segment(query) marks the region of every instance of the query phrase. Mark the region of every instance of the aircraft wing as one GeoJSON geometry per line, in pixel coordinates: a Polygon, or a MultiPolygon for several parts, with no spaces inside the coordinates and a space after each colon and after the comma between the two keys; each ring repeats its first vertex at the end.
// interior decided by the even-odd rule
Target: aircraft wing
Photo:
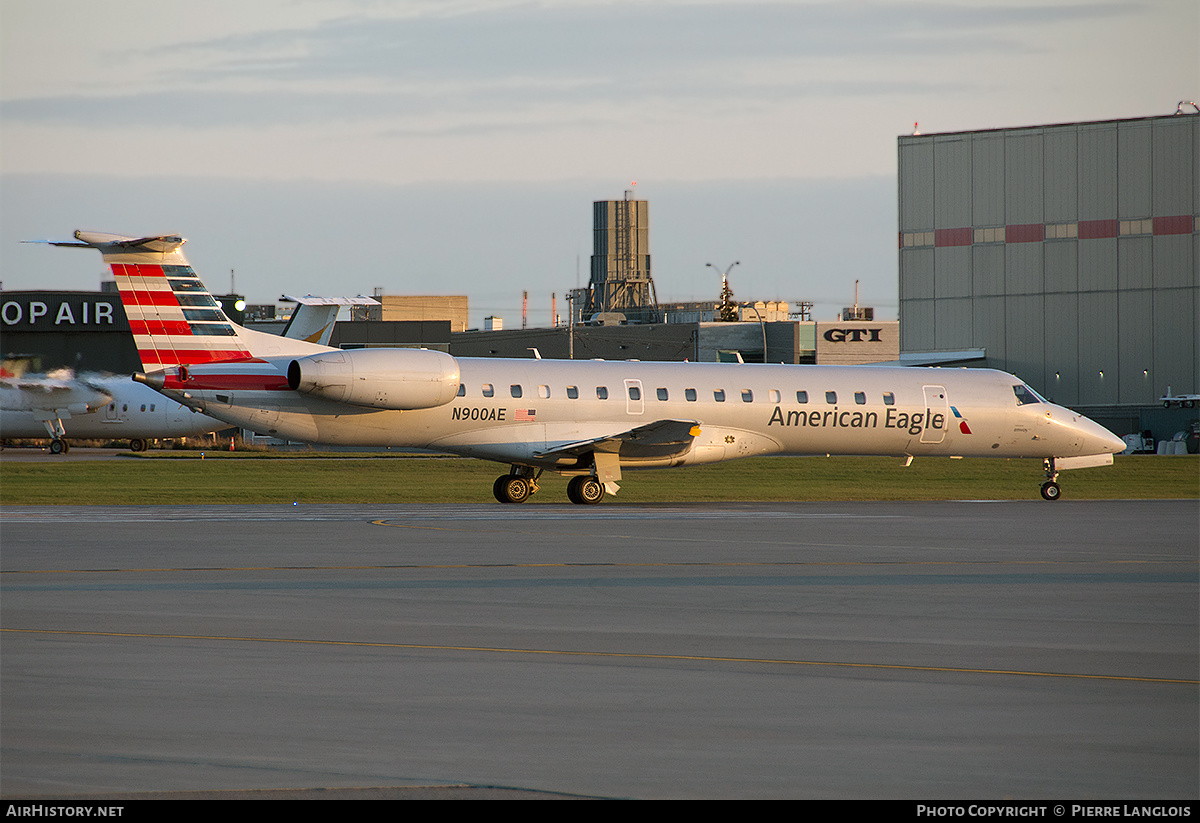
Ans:
{"type": "Polygon", "coordinates": [[[84,414],[97,410],[112,401],[111,394],[101,389],[95,388],[74,378],[34,377],[0,380],[0,407],[6,410],[43,412],[70,417],[70,413],[84,414]]]}
{"type": "Polygon", "coordinates": [[[538,453],[537,457],[579,457],[590,452],[617,454],[627,458],[642,458],[669,457],[685,453],[689,450],[695,437],[699,435],[700,429],[697,421],[667,419],[621,432],[566,444],[538,453]]]}

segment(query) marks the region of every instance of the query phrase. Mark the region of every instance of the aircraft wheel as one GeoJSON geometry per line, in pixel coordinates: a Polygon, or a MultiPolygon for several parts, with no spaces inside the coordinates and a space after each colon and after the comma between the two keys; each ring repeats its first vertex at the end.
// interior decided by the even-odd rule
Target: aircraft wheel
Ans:
{"type": "Polygon", "coordinates": [[[515,475],[506,475],[497,479],[493,488],[494,495],[499,502],[516,504],[525,502],[531,496],[531,488],[529,482],[526,478],[515,475]]]}
{"type": "Polygon", "coordinates": [[[1061,493],[1060,485],[1055,482],[1050,481],[1045,483],[1041,487],[1041,494],[1044,499],[1050,501],[1054,501],[1060,499],[1061,493]]]}
{"type": "Polygon", "coordinates": [[[604,486],[593,476],[580,476],[572,479],[568,486],[568,497],[574,504],[593,505],[599,503],[603,498],[605,494],[604,486]]]}
{"type": "Polygon", "coordinates": [[[581,481],[583,477],[574,477],[568,482],[567,491],[567,495],[570,502],[574,504],[582,504],[583,501],[579,498],[578,489],[579,481],[581,481]]]}
{"type": "Polygon", "coordinates": [[[131,451],[138,452],[145,451],[147,447],[147,441],[139,438],[130,439],[130,447],[131,451]]]}
{"type": "Polygon", "coordinates": [[[1188,408],[1192,408],[1196,405],[1194,400],[1187,400],[1182,403],[1183,407],[1188,408]]]}
{"type": "Polygon", "coordinates": [[[56,455],[60,454],[64,454],[69,451],[69,447],[63,439],[52,439],[49,445],[49,452],[56,455]]]}

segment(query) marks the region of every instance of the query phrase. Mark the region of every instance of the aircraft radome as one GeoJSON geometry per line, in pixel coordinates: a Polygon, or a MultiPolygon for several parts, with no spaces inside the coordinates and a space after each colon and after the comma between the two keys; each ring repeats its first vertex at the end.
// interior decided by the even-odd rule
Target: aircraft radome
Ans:
{"type": "Polygon", "coordinates": [[[1124,441],[1084,416],[1046,401],[1015,376],[999,371],[976,369],[545,360],[454,357],[440,351],[397,348],[338,349],[256,332],[232,324],[190,267],[181,250],[185,240],[175,235],[136,237],[77,231],[73,239],[53,244],[98,249],[115,276],[145,371],[134,378],[203,413],[259,433],[314,443],[426,448],[508,464],[511,469],[495,481],[493,493],[503,503],[528,500],[544,470],[570,477],[567,496],[575,503],[592,504],[615,492],[624,469],[697,465],[756,455],[793,454],[1026,457],[1044,459],[1043,498],[1059,498],[1058,471],[1111,464],[1124,441]]]}

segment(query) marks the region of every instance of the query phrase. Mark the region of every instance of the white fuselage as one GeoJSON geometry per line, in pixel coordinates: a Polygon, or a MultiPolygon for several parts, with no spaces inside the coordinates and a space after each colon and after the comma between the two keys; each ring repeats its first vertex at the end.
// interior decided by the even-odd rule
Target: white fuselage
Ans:
{"type": "MultiPolygon", "coordinates": [[[[379,410],[334,402],[283,388],[267,391],[229,389],[190,391],[191,400],[211,416],[267,435],[328,444],[420,447],[520,465],[571,471],[572,457],[547,454],[564,445],[623,432],[661,420],[694,421],[700,429],[687,452],[665,458],[621,458],[622,467],[690,465],[764,454],[938,455],[1016,457],[1058,457],[1119,452],[1125,445],[1101,426],[1069,410],[1027,395],[1021,404],[1013,390],[1022,381],[994,370],[594,361],[560,361],[529,359],[456,358],[460,371],[461,393],[446,405],[413,411],[379,410]]],[[[281,360],[272,365],[286,373],[287,363],[281,360]]],[[[195,367],[196,374],[221,367],[195,367]]]]}

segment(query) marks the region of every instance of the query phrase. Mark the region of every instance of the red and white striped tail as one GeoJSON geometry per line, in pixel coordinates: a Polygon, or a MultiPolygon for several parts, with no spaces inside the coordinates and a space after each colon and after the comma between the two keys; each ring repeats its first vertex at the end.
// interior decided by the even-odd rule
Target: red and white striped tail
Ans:
{"type": "Polygon", "coordinates": [[[328,350],[326,346],[245,329],[233,323],[195,273],[180,250],[186,240],[176,234],[136,237],[80,230],[69,240],[31,241],[60,246],[98,249],[113,272],[142,363],[147,373],[212,363],[265,363],[269,357],[282,358],[304,356],[328,350]]]}
{"type": "Polygon", "coordinates": [[[219,304],[188,265],[172,265],[112,262],[111,266],[144,369],[154,371],[174,366],[249,360],[254,356],[239,338],[237,328],[224,313],[219,304]]]}

